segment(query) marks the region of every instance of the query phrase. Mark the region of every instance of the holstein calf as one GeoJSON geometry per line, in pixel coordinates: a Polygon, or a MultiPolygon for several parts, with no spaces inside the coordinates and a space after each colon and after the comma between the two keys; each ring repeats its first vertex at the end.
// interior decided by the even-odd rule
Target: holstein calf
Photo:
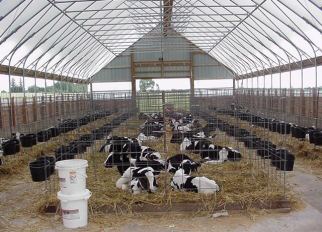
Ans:
{"type": "Polygon", "coordinates": [[[175,173],[179,168],[181,164],[184,160],[189,160],[191,163],[191,171],[197,171],[197,168],[200,167],[200,163],[197,162],[192,160],[190,157],[184,154],[177,154],[171,157],[166,160],[167,170],[168,172],[175,173]]]}
{"type": "Polygon", "coordinates": [[[150,167],[138,168],[140,167],[129,167],[117,181],[116,183],[116,187],[121,189],[126,190],[130,187],[131,192],[134,194],[138,194],[142,192],[142,191],[155,192],[157,189],[157,185],[156,180],[154,174],[154,169],[150,167]]]}
{"type": "Polygon", "coordinates": [[[221,146],[213,145],[214,144],[210,145],[208,150],[205,150],[200,153],[202,159],[207,160],[206,164],[207,163],[214,164],[222,163],[228,161],[240,161],[240,160],[242,157],[241,153],[238,151],[230,147],[226,147],[222,148],[221,146]]]}
{"type": "Polygon", "coordinates": [[[191,171],[189,159],[188,161],[184,160],[182,163],[181,168],[177,170],[173,177],[171,181],[171,185],[174,189],[184,191],[190,191],[198,193],[211,194],[215,193],[215,192],[219,191],[219,187],[215,181],[203,176],[202,177],[198,177],[190,176],[191,171]]]}
{"type": "Polygon", "coordinates": [[[115,152],[122,152],[124,147],[126,143],[130,143],[130,139],[126,137],[112,136],[110,138],[109,136],[105,144],[101,146],[99,152],[101,152],[105,151],[106,153],[115,152]]]}
{"type": "Polygon", "coordinates": [[[124,171],[131,166],[139,167],[143,168],[144,167],[152,167],[155,171],[155,173],[159,173],[163,170],[165,169],[165,161],[161,160],[162,159],[154,160],[142,160],[142,161],[135,159],[131,159],[129,158],[129,154],[125,153],[116,153],[112,152],[112,154],[111,152],[105,161],[103,165],[107,168],[111,168],[115,166],[116,166],[120,174],[123,175],[124,171]]]}
{"type": "Polygon", "coordinates": [[[211,144],[212,143],[208,140],[204,138],[199,138],[195,137],[191,139],[186,138],[185,137],[183,141],[180,145],[180,149],[181,151],[190,150],[196,152],[200,152],[203,150],[207,150],[211,144]]]}

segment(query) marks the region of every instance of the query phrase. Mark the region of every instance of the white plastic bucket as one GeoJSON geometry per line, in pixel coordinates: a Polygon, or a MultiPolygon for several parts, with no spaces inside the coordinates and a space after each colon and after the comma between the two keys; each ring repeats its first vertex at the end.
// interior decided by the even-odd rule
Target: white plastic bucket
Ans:
{"type": "Polygon", "coordinates": [[[57,196],[61,203],[61,209],[63,221],[63,225],[67,228],[74,228],[83,227],[87,225],[88,223],[88,200],[91,196],[91,192],[87,189],[82,193],[81,194],[67,195],[63,194],[61,191],[57,193],[57,196]]]}
{"type": "Polygon", "coordinates": [[[82,193],[85,191],[86,187],[86,179],[87,177],[86,172],[86,168],[88,165],[88,161],[86,160],[78,159],[75,159],[71,160],[65,160],[56,162],[55,167],[58,171],[58,173],[60,184],[61,190],[63,194],[69,194],[69,195],[82,193]]]}

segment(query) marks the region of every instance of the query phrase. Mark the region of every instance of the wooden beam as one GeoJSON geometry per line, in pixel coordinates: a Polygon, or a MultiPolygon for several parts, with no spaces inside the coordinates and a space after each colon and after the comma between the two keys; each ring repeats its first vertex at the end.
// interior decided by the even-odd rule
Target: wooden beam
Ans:
{"type": "Polygon", "coordinates": [[[133,62],[134,66],[137,67],[147,67],[164,66],[189,66],[191,65],[191,61],[189,60],[174,60],[172,61],[147,61],[133,62]]]}
{"type": "MultiPolygon", "coordinates": [[[[16,76],[21,76],[30,77],[34,78],[34,77],[42,79],[53,80],[58,81],[62,81],[74,83],[84,84],[88,84],[88,81],[77,78],[70,77],[68,76],[60,75],[49,73],[42,72],[28,69],[24,69],[15,67],[10,67],[10,74],[16,76]]],[[[0,74],[3,74],[8,75],[9,73],[9,66],[0,64],[0,74]]]]}
{"type": "Polygon", "coordinates": [[[174,79],[179,78],[177,79],[181,78],[179,79],[184,78],[190,78],[190,75],[186,75],[188,76],[172,76],[160,77],[162,76],[156,77],[146,77],[148,76],[143,77],[135,76],[135,77],[136,80],[145,79],[143,80],[148,79],[174,79]]]}
{"type": "Polygon", "coordinates": [[[171,24],[173,12],[173,4],[174,0],[164,0],[163,3],[164,8],[163,13],[163,32],[164,36],[167,36],[168,29],[171,27],[171,24]]]}
{"type": "MultiPolygon", "coordinates": [[[[313,59],[307,59],[302,61],[302,65],[301,66],[301,61],[283,65],[273,67],[262,70],[257,71],[236,76],[236,78],[237,80],[250,78],[254,77],[267,75],[274,74],[282,72],[285,72],[299,70],[300,70],[302,66],[304,68],[302,69],[307,68],[315,67],[315,58],[311,58],[313,59]]],[[[316,64],[317,66],[321,66],[322,64],[322,56],[318,56],[316,59],[316,64]]]]}

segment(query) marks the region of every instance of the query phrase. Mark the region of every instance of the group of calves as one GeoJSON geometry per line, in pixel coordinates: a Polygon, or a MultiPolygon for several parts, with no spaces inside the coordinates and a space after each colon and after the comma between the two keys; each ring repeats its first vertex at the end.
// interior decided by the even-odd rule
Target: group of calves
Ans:
{"type": "Polygon", "coordinates": [[[173,129],[173,136],[170,142],[180,144],[181,151],[188,151],[200,154],[201,162],[193,161],[187,154],[176,154],[165,160],[161,156],[159,152],[147,146],[142,146],[142,141],[156,138],[162,136],[162,131],[164,131],[165,121],[161,114],[155,114],[147,115],[141,114],[139,117],[146,120],[141,127],[140,135],[136,138],[121,137],[115,136],[109,137],[104,145],[101,147],[100,152],[106,151],[108,156],[104,164],[107,169],[116,166],[121,176],[116,183],[116,187],[125,190],[129,190],[134,194],[138,194],[144,191],[155,192],[158,186],[157,179],[161,172],[165,171],[173,174],[170,183],[173,189],[183,191],[191,191],[200,193],[211,194],[219,191],[219,186],[215,181],[203,176],[191,176],[191,172],[196,172],[202,163],[221,163],[227,161],[236,161],[241,159],[241,154],[232,148],[228,147],[223,147],[213,144],[209,138],[212,138],[209,133],[215,128],[202,127],[198,120],[193,119],[192,115],[175,114],[170,120],[170,124],[173,129]]]}
{"type": "Polygon", "coordinates": [[[104,163],[106,168],[111,168],[116,166],[121,176],[116,183],[116,187],[125,190],[129,190],[134,194],[138,194],[145,191],[150,192],[155,192],[158,186],[157,179],[161,172],[167,171],[168,172],[174,174],[171,180],[171,185],[174,189],[184,191],[190,191],[208,194],[211,194],[219,191],[219,187],[216,182],[205,177],[199,177],[191,176],[191,173],[197,171],[198,167],[200,167],[201,163],[195,161],[185,154],[177,154],[165,160],[162,159],[160,153],[149,147],[142,146],[140,140],[132,138],[114,136],[107,139],[107,143],[102,146],[100,152],[104,151],[110,153],[104,163]]]}
{"type": "Polygon", "coordinates": [[[172,127],[173,135],[170,142],[180,144],[180,149],[182,152],[189,151],[200,155],[200,158],[208,163],[222,163],[226,161],[239,161],[241,158],[241,153],[238,151],[230,147],[225,147],[213,144],[213,142],[209,139],[214,138],[215,135],[210,135],[210,132],[217,130],[212,124],[207,124],[203,128],[198,119],[193,119],[193,116],[190,114],[185,115],[178,113],[174,113],[170,120],[170,124],[172,127]]]}

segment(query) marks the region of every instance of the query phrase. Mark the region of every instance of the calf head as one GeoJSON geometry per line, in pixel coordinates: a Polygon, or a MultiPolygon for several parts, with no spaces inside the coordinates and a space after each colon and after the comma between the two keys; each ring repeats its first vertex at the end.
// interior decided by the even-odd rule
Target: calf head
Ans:
{"type": "Polygon", "coordinates": [[[201,164],[190,160],[183,160],[179,167],[180,169],[181,167],[184,171],[185,176],[186,175],[190,175],[192,171],[197,171],[197,169],[200,165],[201,164]]]}
{"type": "Polygon", "coordinates": [[[113,166],[117,166],[120,173],[121,175],[130,165],[130,161],[128,157],[128,154],[124,153],[114,153],[112,152],[107,158],[104,163],[104,166],[107,168],[112,168],[113,166]]]}

